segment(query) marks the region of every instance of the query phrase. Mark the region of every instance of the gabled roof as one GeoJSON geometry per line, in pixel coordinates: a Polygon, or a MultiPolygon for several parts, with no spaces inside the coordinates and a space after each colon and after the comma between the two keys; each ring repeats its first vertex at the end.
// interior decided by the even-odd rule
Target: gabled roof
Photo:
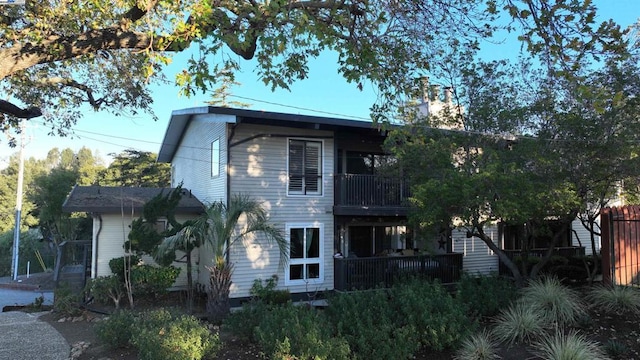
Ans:
{"type": "Polygon", "coordinates": [[[194,116],[211,114],[226,115],[215,120],[232,124],[247,123],[306,129],[355,132],[373,134],[379,134],[379,130],[373,126],[373,122],[333,118],[283,113],[209,106],[182,109],[173,111],[158,155],[158,162],[171,162],[175,153],[190,122],[194,116]]]}
{"type": "MultiPolygon", "coordinates": [[[[141,211],[145,203],[161,193],[166,194],[175,188],[120,187],[98,186],[75,186],[67,198],[62,207],[63,211],[69,212],[119,213],[123,210],[125,214],[131,213],[132,209],[137,212],[141,211]]],[[[183,195],[178,205],[177,212],[184,214],[198,214],[204,212],[204,206],[188,189],[182,189],[183,195]]]]}

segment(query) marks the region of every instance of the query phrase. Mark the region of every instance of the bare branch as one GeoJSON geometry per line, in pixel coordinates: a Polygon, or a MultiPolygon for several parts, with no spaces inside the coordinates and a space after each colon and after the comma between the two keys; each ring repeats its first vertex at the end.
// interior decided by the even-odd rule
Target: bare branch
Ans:
{"type": "Polygon", "coordinates": [[[100,106],[105,100],[102,98],[96,100],[93,95],[93,89],[86,85],[78,82],[72,79],[67,79],[60,77],[52,77],[54,78],[42,79],[37,82],[43,85],[57,85],[75,88],[85,92],[87,96],[87,100],[92,107],[97,111],[100,107],[100,106]]]}

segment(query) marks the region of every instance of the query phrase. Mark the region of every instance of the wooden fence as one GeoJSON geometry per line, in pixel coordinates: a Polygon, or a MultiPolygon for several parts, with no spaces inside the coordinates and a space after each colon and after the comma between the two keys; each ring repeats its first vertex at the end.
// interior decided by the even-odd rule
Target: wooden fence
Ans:
{"type": "Polygon", "coordinates": [[[622,207],[605,208],[601,212],[601,238],[602,242],[601,246],[603,281],[606,284],[629,285],[640,286],[640,206],[624,206],[622,207]]]}

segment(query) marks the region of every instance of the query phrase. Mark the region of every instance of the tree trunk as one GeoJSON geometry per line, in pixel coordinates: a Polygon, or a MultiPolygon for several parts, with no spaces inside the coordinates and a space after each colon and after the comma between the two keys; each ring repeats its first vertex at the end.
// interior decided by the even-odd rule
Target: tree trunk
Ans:
{"type": "Polygon", "coordinates": [[[233,266],[224,262],[220,262],[212,267],[207,267],[210,273],[210,282],[207,297],[206,309],[208,320],[215,324],[220,324],[226,318],[230,311],[229,295],[232,282],[231,281],[231,277],[233,266]]]}
{"type": "Polygon", "coordinates": [[[512,273],[515,282],[518,287],[524,286],[524,280],[519,270],[517,265],[493,242],[491,238],[486,235],[481,225],[476,225],[475,227],[477,231],[471,235],[479,237],[492,251],[498,255],[500,261],[502,261],[512,273]]]}
{"type": "Polygon", "coordinates": [[[187,280],[187,308],[189,313],[193,312],[194,301],[193,290],[192,269],[192,265],[191,256],[192,250],[186,251],[186,258],[187,280]]]}

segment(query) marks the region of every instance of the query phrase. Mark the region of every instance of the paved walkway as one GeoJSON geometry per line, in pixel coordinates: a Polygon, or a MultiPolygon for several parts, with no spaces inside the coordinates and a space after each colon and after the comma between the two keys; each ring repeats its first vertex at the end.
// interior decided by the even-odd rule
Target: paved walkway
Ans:
{"type": "Polygon", "coordinates": [[[53,305],[53,291],[34,290],[35,286],[0,280],[0,360],[69,360],[70,347],[62,335],[46,322],[41,321],[37,318],[44,313],[28,313],[17,311],[1,312],[5,306],[24,306],[34,303],[35,299],[41,296],[45,299],[43,305],[53,305]]]}
{"type": "Polygon", "coordinates": [[[0,360],[65,360],[69,359],[70,347],[64,338],[49,324],[37,319],[42,313],[4,312],[0,314],[0,342],[0,360]]]}

